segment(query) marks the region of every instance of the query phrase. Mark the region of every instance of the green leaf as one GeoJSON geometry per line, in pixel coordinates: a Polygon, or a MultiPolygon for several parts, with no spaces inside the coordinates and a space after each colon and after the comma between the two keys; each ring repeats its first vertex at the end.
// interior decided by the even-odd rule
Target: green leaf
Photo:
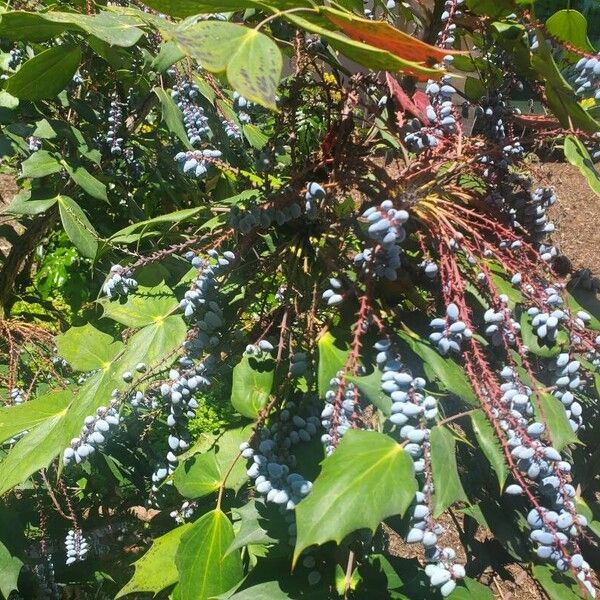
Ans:
{"type": "Polygon", "coordinates": [[[560,10],[551,15],[546,22],[546,28],[548,33],[561,40],[569,43],[583,50],[594,53],[594,49],[589,40],[587,34],[588,25],[585,16],[576,10],[568,9],[560,10]]]}
{"type": "Polygon", "coordinates": [[[32,101],[55,98],[71,82],[83,55],[79,47],[65,44],[53,47],[43,51],[29,60],[13,75],[6,80],[5,90],[15,97],[32,101]]]}
{"type": "Polygon", "coordinates": [[[250,124],[245,124],[243,127],[243,131],[244,135],[252,147],[258,150],[260,150],[268,143],[269,139],[257,126],[250,124]]]}
{"type": "Polygon", "coordinates": [[[99,302],[103,307],[104,311],[103,316],[118,322],[128,327],[142,327],[154,323],[160,322],[176,310],[179,303],[172,290],[164,284],[151,287],[139,286],[134,293],[128,295],[125,302],[103,299],[99,302]]]}
{"type": "Polygon", "coordinates": [[[29,191],[23,191],[16,194],[9,205],[5,209],[4,213],[19,215],[36,215],[45,212],[57,202],[57,197],[44,200],[30,200],[31,194],[29,191]]]}
{"type": "Polygon", "coordinates": [[[77,327],[72,327],[64,333],[58,336],[55,341],[59,354],[68,362],[70,367],[77,371],[89,371],[97,369],[108,369],[115,356],[123,349],[124,345],[121,341],[116,340],[110,335],[100,331],[88,322],[85,326],[77,327]]]}
{"type": "Polygon", "coordinates": [[[253,419],[257,417],[260,411],[267,405],[273,384],[274,376],[274,365],[272,360],[260,360],[244,355],[241,360],[233,369],[233,378],[231,396],[231,402],[235,409],[242,415],[253,419]]]}
{"type": "Polygon", "coordinates": [[[454,592],[448,596],[448,600],[495,600],[495,597],[490,588],[469,577],[465,577],[461,582],[464,586],[457,586],[454,592]]]}
{"type": "Polygon", "coordinates": [[[578,586],[574,579],[568,574],[560,573],[555,569],[545,565],[534,565],[532,568],[534,578],[540,583],[550,600],[581,600],[581,596],[577,592],[578,586]]]}
{"type": "Polygon", "coordinates": [[[146,592],[155,594],[179,581],[175,561],[175,556],[182,537],[192,526],[192,524],[184,524],[155,539],[147,552],[138,560],[134,564],[135,572],[131,579],[118,593],[114,599],[118,599],[128,594],[146,592]]]}
{"type": "Polygon", "coordinates": [[[390,397],[381,389],[381,372],[375,370],[370,375],[357,377],[350,375],[347,377],[348,381],[352,382],[358,387],[362,397],[371,403],[377,408],[383,412],[386,416],[391,414],[391,406],[392,402],[390,397]]]}
{"type": "Polygon", "coordinates": [[[277,110],[277,91],[283,66],[282,54],[277,45],[269,36],[252,29],[244,37],[236,52],[231,58],[227,66],[227,75],[230,85],[247,99],[273,110],[277,110]]]}
{"type": "Polygon", "coordinates": [[[494,430],[482,410],[477,410],[471,413],[471,423],[480,447],[496,473],[498,479],[500,490],[502,490],[506,481],[508,474],[508,469],[502,449],[494,430]]]}
{"type": "Polygon", "coordinates": [[[276,111],[276,91],[280,80],[283,62],[280,50],[272,39],[259,31],[226,21],[203,21],[194,24],[184,23],[169,34],[185,53],[196,59],[209,71],[218,72],[226,71],[229,82],[233,88],[249,100],[276,111]]]}
{"type": "Polygon", "coordinates": [[[257,501],[253,499],[248,503],[240,508],[233,509],[240,517],[240,524],[233,541],[227,550],[227,553],[240,549],[245,546],[252,545],[277,543],[277,537],[272,536],[266,529],[270,524],[269,508],[262,502],[257,501]]]}
{"type": "Polygon", "coordinates": [[[282,590],[280,583],[277,581],[268,581],[252,586],[234,594],[235,595],[229,597],[229,600],[288,600],[291,598],[286,591],[282,590]]]}
{"type": "Polygon", "coordinates": [[[45,150],[39,150],[38,152],[34,153],[22,163],[21,168],[22,170],[21,177],[39,178],[62,171],[62,167],[60,163],[55,157],[45,150]]]}
{"type": "Polygon", "coordinates": [[[173,482],[179,493],[183,496],[191,499],[200,498],[210,494],[219,489],[222,477],[214,452],[208,452],[208,453],[197,456],[192,460],[178,466],[173,475],[173,482]]]}
{"type": "Polygon", "coordinates": [[[20,571],[24,564],[18,557],[12,555],[6,546],[0,541],[0,592],[4,598],[9,598],[11,592],[17,590],[17,585],[20,571]]]}
{"type": "Polygon", "coordinates": [[[531,62],[532,66],[545,82],[545,90],[548,103],[563,127],[568,128],[576,127],[588,133],[593,133],[600,130],[600,124],[580,105],[573,89],[565,80],[559,70],[550,51],[547,47],[545,37],[540,29],[536,33],[539,43],[537,49],[532,52],[531,62]]]}
{"type": "Polygon", "coordinates": [[[39,42],[48,40],[61,34],[64,30],[64,26],[47,21],[41,14],[23,11],[13,11],[4,13],[0,17],[0,37],[13,41],[22,41],[39,42]]]}
{"type": "Polygon", "coordinates": [[[584,145],[580,142],[578,138],[572,135],[567,135],[564,141],[564,154],[566,159],[573,165],[577,167],[580,172],[585,178],[590,188],[600,197],[600,174],[596,169],[587,150],[584,145]]]}
{"type": "Polygon", "coordinates": [[[94,258],[96,254],[98,246],[98,235],[85,214],[76,202],[69,197],[60,195],[58,198],[59,209],[62,223],[66,233],[70,240],[77,248],[82,255],[88,258],[94,258]]]}
{"type": "Polygon", "coordinates": [[[455,438],[449,430],[442,426],[436,426],[431,429],[430,440],[431,464],[435,492],[433,496],[433,516],[437,518],[441,514],[455,502],[463,501],[468,502],[458,474],[456,459],[455,438]]]}
{"type": "Polygon", "coordinates": [[[374,531],[383,519],[393,515],[403,515],[413,499],[417,489],[412,460],[399,444],[386,435],[371,431],[349,430],[343,437],[336,451],[324,460],[321,472],[315,481],[310,494],[298,504],[296,511],[297,525],[297,538],[294,554],[295,563],[303,550],[314,544],[319,545],[329,541],[341,542],[347,534],[359,529],[366,528],[374,531]]]}
{"type": "Polygon", "coordinates": [[[67,391],[58,391],[49,393],[16,406],[6,406],[0,407],[0,442],[3,442],[17,434],[26,430],[30,430],[41,423],[50,418],[64,413],[71,397],[71,393],[67,391]]]}
{"type": "Polygon", "coordinates": [[[33,136],[44,139],[54,139],[58,135],[48,120],[44,118],[36,122],[36,128],[33,133],[33,136]]]}
{"type": "Polygon", "coordinates": [[[42,17],[55,23],[62,23],[68,26],[73,26],[113,46],[130,47],[136,44],[144,32],[139,27],[141,21],[136,17],[105,11],[92,15],[88,15],[79,13],[53,12],[44,13],[42,17]]]}
{"type": "MultiPolygon", "coordinates": [[[[158,53],[152,61],[151,68],[157,72],[162,73],[185,57],[184,53],[178,48],[174,42],[164,42],[161,46],[158,53]]],[[[158,90],[162,88],[154,88],[158,90]]]]}
{"type": "Polygon", "coordinates": [[[108,202],[108,199],[105,185],[88,172],[85,168],[80,166],[73,168],[64,161],[64,166],[71,179],[89,195],[94,198],[108,202]]]}
{"type": "Polygon", "coordinates": [[[348,351],[338,348],[335,344],[335,339],[330,332],[327,332],[319,338],[318,343],[319,360],[318,369],[318,385],[319,397],[323,399],[329,389],[331,379],[335,377],[338,372],[343,369],[348,360],[348,351]]]}
{"type": "Polygon", "coordinates": [[[11,95],[4,90],[0,90],[0,107],[6,108],[10,110],[17,108],[19,104],[19,99],[11,95]]]}
{"type": "Polygon", "coordinates": [[[573,431],[569,423],[564,406],[559,399],[548,393],[540,392],[538,400],[535,394],[532,397],[536,418],[547,425],[549,434],[553,444],[556,449],[561,450],[571,443],[576,443],[579,441],[576,434],[573,431]]]}
{"type": "Polygon", "coordinates": [[[182,536],[175,560],[179,574],[180,600],[207,600],[230,589],[241,580],[243,575],[241,557],[238,551],[226,554],[227,549],[234,539],[234,532],[231,522],[221,510],[217,509],[205,514],[193,524],[189,530],[182,536]]]}
{"type": "MultiPolygon", "coordinates": [[[[586,323],[586,327],[595,331],[600,331],[600,319],[596,316],[586,307],[582,306],[578,300],[572,294],[565,290],[564,297],[565,301],[570,311],[575,315],[581,311],[585,312],[592,318],[586,323]]],[[[587,296],[589,298],[592,309],[597,310],[596,301],[596,295],[594,294],[583,291],[577,290],[579,296],[579,300],[585,302],[587,296]]]]}
{"type": "Polygon", "coordinates": [[[134,371],[136,363],[145,362],[150,369],[157,365],[183,343],[187,330],[185,323],[180,315],[172,315],[161,321],[144,327],[129,339],[125,349],[118,360],[113,362],[107,371],[98,371],[86,380],[77,393],[73,395],[67,410],[45,420],[16,443],[10,450],[0,465],[0,495],[26,480],[32,474],[42,468],[46,468],[55,457],[61,454],[72,438],[79,434],[85,417],[93,413],[99,406],[108,404],[114,389],[123,389],[127,386],[122,378],[123,371],[134,371]]]}
{"type": "Polygon", "coordinates": [[[520,319],[522,342],[529,350],[532,353],[543,358],[550,358],[559,354],[568,343],[568,336],[564,331],[560,330],[557,334],[556,341],[551,345],[540,345],[539,341],[533,330],[530,319],[526,312],[523,312],[520,319]]]}
{"type": "Polygon", "coordinates": [[[166,214],[130,225],[124,228],[112,235],[109,241],[116,244],[138,242],[146,234],[160,229],[169,224],[177,224],[188,220],[205,210],[202,206],[193,208],[184,209],[166,214]]]}
{"type": "Polygon", "coordinates": [[[183,117],[181,111],[171,96],[166,91],[156,86],[153,90],[161,103],[162,117],[169,131],[175,135],[184,145],[189,150],[194,149],[190,143],[183,124],[183,117]]]}
{"type": "Polygon", "coordinates": [[[431,375],[449,391],[457,396],[464,402],[473,406],[479,406],[479,403],[474,393],[462,368],[455,361],[450,358],[443,357],[427,343],[411,332],[400,331],[397,335],[408,344],[411,350],[421,358],[431,373],[431,375]]]}

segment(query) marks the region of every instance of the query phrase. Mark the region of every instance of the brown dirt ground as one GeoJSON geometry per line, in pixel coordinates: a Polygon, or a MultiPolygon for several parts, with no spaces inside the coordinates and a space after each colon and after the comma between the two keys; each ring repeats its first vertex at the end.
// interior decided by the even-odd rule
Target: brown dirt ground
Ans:
{"type": "MultiPolygon", "coordinates": [[[[574,270],[585,268],[591,269],[595,275],[600,276],[600,199],[590,189],[587,183],[574,166],[562,163],[533,164],[534,171],[539,184],[555,187],[558,201],[550,211],[550,217],[557,227],[552,240],[570,260],[574,270]]],[[[546,600],[546,596],[540,590],[528,571],[516,563],[508,566],[502,576],[490,570],[483,575],[481,582],[489,586],[498,600],[546,600]]],[[[414,546],[404,543],[402,539],[388,529],[389,547],[391,554],[405,558],[422,557],[414,546]]],[[[0,213],[3,205],[7,204],[17,190],[14,179],[7,175],[0,174],[0,213]]],[[[443,525],[447,528],[443,542],[455,548],[461,548],[456,525],[449,516],[443,519],[443,525]]],[[[0,235],[0,249],[7,249],[6,241],[0,235]]],[[[0,224],[9,222],[0,214],[0,224]]]]}

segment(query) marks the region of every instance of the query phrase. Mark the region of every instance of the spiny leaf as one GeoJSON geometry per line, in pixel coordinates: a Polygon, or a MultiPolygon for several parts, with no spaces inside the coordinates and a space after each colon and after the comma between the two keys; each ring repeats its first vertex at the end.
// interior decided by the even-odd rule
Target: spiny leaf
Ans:
{"type": "Polygon", "coordinates": [[[460,501],[468,501],[459,477],[456,459],[455,438],[449,430],[442,426],[436,426],[431,430],[430,439],[432,473],[435,491],[433,498],[433,516],[437,517],[453,504],[460,501]]]}
{"type": "Polygon", "coordinates": [[[321,472],[317,478],[309,496],[300,502],[296,510],[298,532],[294,555],[295,563],[303,550],[314,544],[321,545],[328,541],[341,542],[347,534],[364,527],[374,531],[382,520],[393,515],[402,515],[411,503],[417,489],[412,460],[399,444],[386,435],[372,431],[348,430],[335,452],[324,460],[321,472]]]}
{"type": "Polygon", "coordinates": [[[226,515],[221,510],[217,509],[205,514],[193,524],[190,528],[182,537],[175,559],[179,576],[180,600],[207,600],[230,589],[242,579],[242,565],[239,550],[226,554],[227,550],[234,538],[233,527],[226,515]]]}

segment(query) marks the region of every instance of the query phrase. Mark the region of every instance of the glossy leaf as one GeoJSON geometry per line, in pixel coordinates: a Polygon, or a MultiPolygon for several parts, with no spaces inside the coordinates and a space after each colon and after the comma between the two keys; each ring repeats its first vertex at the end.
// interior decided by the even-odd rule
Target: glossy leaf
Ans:
{"type": "Polygon", "coordinates": [[[36,215],[45,212],[57,202],[57,197],[55,197],[43,200],[30,200],[31,194],[27,191],[22,191],[14,196],[10,204],[6,207],[5,212],[9,214],[20,215],[36,215]]]}
{"type": "Polygon", "coordinates": [[[66,233],[71,241],[77,248],[82,255],[88,258],[95,257],[98,247],[98,235],[94,228],[85,214],[78,204],[69,197],[60,195],[58,198],[59,210],[62,223],[66,233]]]}
{"type": "Polygon", "coordinates": [[[162,113],[162,117],[168,129],[172,133],[183,143],[186,148],[191,150],[193,148],[190,143],[183,124],[183,117],[181,111],[171,96],[163,89],[155,87],[153,91],[157,96],[161,104],[162,113]]]}
{"type": "Polygon", "coordinates": [[[433,377],[449,391],[457,396],[464,402],[473,406],[478,406],[479,403],[473,391],[463,370],[455,361],[450,358],[443,357],[429,344],[420,339],[416,335],[401,330],[397,335],[407,343],[411,350],[421,358],[433,377]]]}
{"type": "Polygon", "coordinates": [[[572,135],[565,136],[563,148],[565,157],[570,163],[576,167],[585,178],[590,188],[600,197],[600,174],[597,170],[585,146],[580,142],[578,138],[572,135]]]}
{"type": "Polygon", "coordinates": [[[252,586],[245,589],[230,596],[230,600],[289,600],[290,597],[286,590],[285,592],[278,581],[269,581],[252,586]]]}
{"type": "Polygon", "coordinates": [[[319,338],[318,343],[319,360],[318,367],[318,389],[320,398],[324,398],[326,393],[330,387],[330,380],[335,377],[339,370],[343,370],[348,358],[348,351],[341,349],[335,345],[335,339],[330,332],[327,332],[319,338]]]}
{"type": "Polygon", "coordinates": [[[103,316],[118,322],[128,327],[143,327],[150,324],[160,322],[174,312],[177,308],[179,303],[172,290],[167,286],[162,284],[151,287],[139,286],[134,293],[129,294],[125,302],[104,299],[100,302],[104,310],[103,316]]]}
{"type": "Polygon", "coordinates": [[[377,47],[354,40],[339,33],[330,30],[326,18],[308,20],[296,14],[288,14],[284,17],[298,27],[325,38],[334,49],[340,52],[350,59],[370,69],[397,72],[404,72],[412,74],[423,80],[438,77],[442,74],[443,70],[430,67],[414,62],[404,60],[393,54],[377,47]]]}
{"type": "Polygon", "coordinates": [[[550,600],[581,600],[581,595],[577,592],[578,586],[574,579],[568,574],[560,574],[557,570],[545,565],[533,565],[532,572],[535,579],[540,584],[550,600]]]}
{"type": "Polygon", "coordinates": [[[585,16],[576,10],[570,9],[564,9],[556,12],[549,17],[546,22],[546,29],[548,33],[560,40],[571,44],[587,52],[594,52],[594,48],[590,43],[587,33],[588,25],[585,16]]]}
{"type": "Polygon", "coordinates": [[[578,442],[578,437],[573,431],[570,425],[566,414],[564,405],[559,400],[549,393],[541,392],[539,400],[535,395],[532,397],[536,416],[536,418],[546,423],[553,445],[560,451],[569,444],[578,442]]]}
{"type": "Polygon", "coordinates": [[[468,501],[459,477],[456,458],[455,438],[449,430],[442,426],[436,426],[431,429],[430,440],[431,466],[435,492],[433,496],[433,514],[436,518],[456,502],[468,501]]]}
{"type": "Polygon", "coordinates": [[[62,167],[60,163],[55,157],[45,150],[41,150],[35,153],[34,153],[24,161],[21,166],[22,172],[22,177],[39,178],[61,171],[62,167]]]}
{"type": "Polygon", "coordinates": [[[391,406],[392,402],[390,397],[381,389],[381,372],[377,370],[366,376],[348,376],[348,381],[353,382],[359,389],[362,398],[373,404],[377,408],[382,411],[385,416],[391,414],[391,406]]]}
{"type": "Polygon", "coordinates": [[[430,45],[392,26],[386,21],[372,20],[345,12],[329,7],[320,7],[318,11],[352,39],[386,51],[406,61],[425,64],[432,63],[441,63],[446,55],[456,53],[450,50],[430,45]]]}
{"type": "Polygon", "coordinates": [[[227,72],[227,76],[232,87],[249,100],[272,109],[276,108],[276,91],[283,65],[281,53],[274,41],[263,33],[237,24],[225,21],[203,21],[191,25],[185,24],[173,31],[171,35],[184,52],[197,60],[207,69],[214,72],[227,72]]]}
{"type": "Polygon", "coordinates": [[[147,552],[138,560],[134,564],[135,572],[130,580],[118,593],[115,597],[117,599],[132,593],[141,593],[146,592],[155,594],[172,585],[178,581],[178,574],[175,562],[175,556],[182,537],[192,526],[191,524],[184,524],[155,539],[147,552]]]}
{"type": "Polygon", "coordinates": [[[382,520],[390,516],[404,514],[413,499],[417,489],[412,460],[399,444],[386,435],[371,431],[349,430],[344,436],[335,452],[324,460],[321,472],[315,481],[311,492],[296,508],[297,528],[297,540],[294,553],[294,563],[303,551],[313,544],[320,545],[330,541],[341,542],[347,534],[358,529],[367,528],[374,531],[382,520]]]}
{"type": "Polygon", "coordinates": [[[463,584],[456,587],[454,592],[448,596],[448,600],[495,600],[495,597],[490,588],[469,577],[465,577],[461,582],[463,584]]]}
{"type": "Polygon", "coordinates": [[[244,416],[254,419],[267,404],[274,380],[274,363],[270,360],[259,360],[245,355],[233,370],[233,377],[231,397],[231,402],[236,410],[244,416]]]}
{"type": "Polygon", "coordinates": [[[80,166],[74,168],[64,162],[65,169],[73,181],[80,187],[90,196],[93,198],[108,202],[106,186],[87,171],[84,167],[80,166]]]}
{"type": "Polygon", "coordinates": [[[49,393],[16,406],[6,406],[0,407],[0,443],[26,430],[30,430],[42,423],[48,419],[63,414],[71,398],[71,393],[67,391],[58,391],[49,393]]]}
{"type": "Polygon", "coordinates": [[[70,367],[77,371],[88,371],[98,369],[107,369],[115,357],[124,347],[122,343],[88,323],[80,327],[73,327],[57,337],[55,341],[59,355],[67,361],[70,367]]]}
{"type": "Polygon", "coordinates": [[[0,36],[11,41],[20,41],[41,42],[55,37],[61,34],[64,30],[64,26],[58,23],[53,23],[44,19],[43,15],[24,11],[13,11],[0,14],[0,36]]]}
{"type": "Polygon", "coordinates": [[[249,545],[277,543],[277,538],[270,535],[266,528],[270,524],[268,512],[270,508],[261,501],[251,500],[249,503],[238,509],[234,509],[240,518],[240,523],[235,535],[235,538],[227,550],[228,553],[249,545]]]}
{"type": "Polygon", "coordinates": [[[173,475],[173,482],[179,493],[186,498],[194,499],[203,497],[219,489],[222,477],[214,452],[210,452],[198,456],[178,466],[173,475]]]}
{"type": "Polygon", "coordinates": [[[477,410],[471,413],[471,421],[473,429],[480,447],[482,451],[490,463],[496,474],[498,479],[500,490],[502,490],[506,481],[508,474],[508,469],[502,448],[492,426],[489,422],[482,410],[477,410]]]}
{"type": "Polygon", "coordinates": [[[20,571],[24,564],[18,557],[12,555],[6,546],[0,541],[0,594],[5,598],[9,598],[12,591],[16,591],[20,571]]]}
{"type": "Polygon", "coordinates": [[[15,97],[32,101],[54,98],[71,82],[81,60],[82,54],[80,48],[66,44],[53,47],[43,51],[29,60],[13,75],[6,80],[5,90],[15,97]]]}
{"type": "Polygon", "coordinates": [[[175,561],[179,575],[180,600],[208,600],[213,597],[228,590],[241,580],[243,575],[241,557],[238,551],[226,554],[227,549],[234,539],[233,527],[226,515],[221,510],[217,509],[205,514],[193,524],[183,536],[175,557],[175,561]]]}

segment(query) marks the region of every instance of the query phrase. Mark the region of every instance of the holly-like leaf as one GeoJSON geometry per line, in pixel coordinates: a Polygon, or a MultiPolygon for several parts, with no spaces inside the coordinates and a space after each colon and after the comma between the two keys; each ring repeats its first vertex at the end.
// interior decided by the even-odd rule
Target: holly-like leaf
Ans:
{"type": "Polygon", "coordinates": [[[576,10],[570,9],[564,9],[556,12],[549,17],[546,22],[546,29],[548,33],[560,40],[571,44],[587,52],[594,52],[594,48],[589,41],[587,33],[588,25],[585,16],[576,10]]]}
{"type": "Polygon", "coordinates": [[[17,98],[35,101],[54,98],[71,82],[81,60],[82,55],[80,47],[65,44],[55,46],[41,52],[29,60],[13,75],[6,80],[5,88],[8,93],[17,98]]]}
{"type": "Polygon", "coordinates": [[[318,389],[320,398],[324,398],[326,393],[330,387],[330,380],[335,377],[338,372],[343,369],[348,360],[349,351],[341,349],[335,345],[335,339],[330,332],[327,332],[319,338],[318,343],[319,360],[318,369],[318,389]]]}
{"type": "Polygon", "coordinates": [[[209,452],[198,456],[178,466],[173,475],[173,482],[179,493],[183,496],[191,499],[200,498],[218,490],[221,483],[222,476],[214,452],[209,452]]]}
{"type": "Polygon", "coordinates": [[[179,575],[179,588],[181,600],[207,600],[230,589],[243,578],[242,565],[239,550],[227,554],[226,552],[234,538],[233,526],[222,510],[217,509],[203,515],[184,534],[176,554],[175,561],[179,575]]]}
{"type": "Polygon", "coordinates": [[[297,538],[294,554],[295,563],[303,550],[314,544],[320,545],[330,541],[341,542],[347,534],[358,529],[367,528],[374,531],[383,519],[393,515],[403,515],[413,499],[417,489],[412,460],[399,444],[386,435],[372,431],[348,430],[335,452],[324,460],[321,471],[309,496],[300,502],[296,510],[297,524],[297,538]]]}
{"type": "Polygon", "coordinates": [[[233,378],[231,396],[231,403],[238,412],[244,416],[254,419],[267,404],[274,380],[274,365],[272,360],[262,360],[244,355],[241,360],[233,369],[233,378]]]}
{"type": "Polygon", "coordinates": [[[6,546],[0,541],[0,594],[5,598],[10,598],[11,592],[17,590],[17,585],[20,571],[24,563],[17,557],[12,555],[6,546]]]}
{"type": "Polygon", "coordinates": [[[69,197],[61,195],[58,198],[59,210],[62,223],[66,233],[69,238],[82,255],[88,258],[94,258],[96,254],[98,246],[98,234],[83,211],[76,202],[69,197]]]}
{"type": "Polygon", "coordinates": [[[456,459],[455,438],[449,430],[442,426],[436,426],[431,431],[430,438],[431,466],[435,492],[433,498],[433,516],[437,517],[453,504],[462,501],[468,501],[459,477],[456,459]]]}
{"type": "Polygon", "coordinates": [[[130,580],[118,593],[114,598],[117,599],[132,593],[142,593],[146,592],[155,594],[172,585],[178,581],[178,574],[175,562],[175,556],[182,537],[192,526],[192,524],[184,524],[155,539],[147,552],[138,560],[134,564],[135,572],[130,580]]]}
{"type": "Polygon", "coordinates": [[[573,165],[577,167],[580,172],[585,178],[590,188],[600,197],[600,176],[585,146],[580,142],[578,138],[572,135],[567,135],[563,146],[565,158],[573,165]]]}
{"type": "Polygon", "coordinates": [[[498,479],[500,490],[502,490],[506,481],[508,474],[508,470],[505,458],[500,444],[493,428],[482,410],[476,410],[471,413],[471,421],[473,429],[480,447],[496,473],[498,479]]]}
{"type": "Polygon", "coordinates": [[[118,322],[128,327],[141,327],[158,322],[166,318],[175,311],[179,303],[173,292],[168,286],[163,284],[152,287],[139,286],[134,293],[129,294],[125,302],[103,299],[100,302],[104,310],[103,316],[118,322]]]}
{"type": "Polygon", "coordinates": [[[75,371],[89,371],[97,369],[106,369],[110,366],[112,359],[124,348],[124,344],[88,323],[80,327],[73,327],[57,337],[55,342],[59,353],[75,371]]]}
{"type": "Polygon", "coordinates": [[[172,32],[168,33],[184,52],[199,61],[207,70],[215,72],[226,72],[231,86],[247,99],[272,109],[276,109],[276,91],[281,75],[283,61],[280,50],[272,39],[259,31],[226,21],[203,21],[191,24],[186,22],[172,32]]]}

